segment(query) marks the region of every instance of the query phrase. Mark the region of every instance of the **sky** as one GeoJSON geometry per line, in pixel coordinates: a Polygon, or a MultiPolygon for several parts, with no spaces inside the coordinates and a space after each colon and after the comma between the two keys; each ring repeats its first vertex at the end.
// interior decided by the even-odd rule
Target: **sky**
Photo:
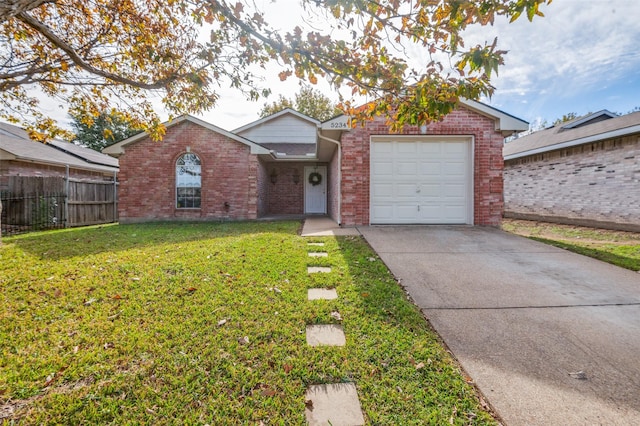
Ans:
{"type": "MultiPolygon", "coordinates": [[[[541,10],[546,16],[529,22],[524,16],[511,24],[505,19],[497,20],[493,26],[474,27],[467,30],[464,37],[467,46],[478,44],[498,38],[498,48],[508,51],[498,76],[491,79],[496,91],[490,99],[480,99],[485,103],[538,126],[546,120],[548,124],[567,113],[585,114],[605,109],[618,113],[626,113],[640,105],[640,0],[556,0],[550,5],[541,6],[541,10]]],[[[292,98],[300,87],[294,78],[281,83],[277,76],[280,69],[273,65],[267,71],[265,83],[273,92],[270,98],[252,102],[233,89],[221,88],[218,106],[198,117],[225,129],[232,130],[258,119],[263,103],[276,100],[280,94],[292,98]]],[[[255,0],[267,12],[267,21],[277,26],[289,27],[297,22],[291,17],[297,0],[255,0]]],[[[66,122],[65,112],[52,104],[48,109],[50,114],[66,122]]],[[[322,82],[316,87],[331,98],[338,99],[326,83],[322,82]]],[[[415,48],[410,54],[418,59],[425,53],[415,48]]]]}
{"type": "MultiPolygon", "coordinates": [[[[605,109],[623,114],[640,105],[640,0],[556,0],[550,5],[541,6],[541,10],[546,16],[529,22],[524,16],[511,24],[505,19],[497,20],[493,26],[467,29],[464,37],[467,47],[497,38],[499,48],[508,51],[505,62],[491,82],[497,89],[492,97],[481,101],[535,125],[545,121],[549,124],[565,114],[573,112],[580,115],[605,109]]],[[[259,118],[258,113],[265,101],[247,102],[235,92],[225,90],[218,107],[200,117],[230,131],[259,118]]],[[[280,82],[276,77],[268,80],[273,93],[269,101],[275,100],[280,93],[291,98],[298,88],[296,81],[280,82]]],[[[337,99],[327,86],[319,86],[320,90],[332,98],[337,99]]],[[[413,51],[412,55],[421,56],[421,51],[413,51]]],[[[275,16],[288,16],[286,12],[275,16]]],[[[275,12],[274,6],[270,6],[271,12],[275,12]]]]}

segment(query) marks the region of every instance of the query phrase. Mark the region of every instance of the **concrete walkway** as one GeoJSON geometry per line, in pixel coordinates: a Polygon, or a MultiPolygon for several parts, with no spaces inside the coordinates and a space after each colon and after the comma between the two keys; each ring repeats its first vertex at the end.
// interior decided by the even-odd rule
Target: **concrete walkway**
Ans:
{"type": "Polygon", "coordinates": [[[354,227],[347,227],[343,228],[330,218],[325,216],[319,216],[315,217],[308,217],[305,219],[301,235],[305,237],[324,236],[339,236],[360,235],[359,231],[354,227]]]}
{"type": "Polygon", "coordinates": [[[403,227],[364,227],[359,230],[404,286],[507,425],[640,425],[640,274],[493,229],[470,227],[445,227],[407,226],[403,227]]]}

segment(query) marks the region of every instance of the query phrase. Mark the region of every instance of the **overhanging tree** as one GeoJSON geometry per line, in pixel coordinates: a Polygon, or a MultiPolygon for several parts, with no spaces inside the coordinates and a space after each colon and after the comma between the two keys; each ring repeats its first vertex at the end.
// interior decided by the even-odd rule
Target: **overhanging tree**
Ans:
{"type": "Polygon", "coordinates": [[[100,151],[107,146],[125,139],[141,131],[130,126],[128,122],[115,111],[107,113],[101,113],[97,117],[91,116],[73,116],[71,125],[75,134],[73,141],[76,144],[98,151],[100,151]]]}
{"type": "Polygon", "coordinates": [[[159,139],[164,130],[152,107],[152,100],[158,97],[171,114],[203,112],[216,104],[221,86],[229,85],[243,92],[252,100],[268,94],[269,90],[252,72],[274,61],[280,65],[279,77],[283,80],[293,76],[313,84],[325,77],[334,88],[349,86],[353,95],[362,95],[377,101],[357,110],[348,99],[342,105],[345,111],[363,118],[384,114],[396,128],[440,119],[454,108],[459,97],[474,98],[493,93],[490,78],[502,63],[505,52],[498,49],[496,41],[470,47],[465,46],[461,31],[472,25],[488,25],[501,16],[513,21],[523,14],[530,20],[541,13],[538,7],[552,0],[378,0],[299,0],[308,18],[324,21],[320,31],[307,24],[281,32],[268,23],[252,1],[194,0],[7,0],[0,7],[0,117],[27,125],[33,137],[43,139],[60,134],[60,129],[39,108],[38,97],[28,90],[34,87],[70,106],[72,115],[98,115],[115,101],[128,121],[159,139]],[[415,63],[408,58],[407,49],[411,43],[427,53],[425,63],[415,63]]]}
{"type": "Polygon", "coordinates": [[[294,94],[294,99],[290,99],[280,95],[277,101],[265,104],[260,112],[260,116],[263,117],[276,113],[286,108],[291,108],[310,117],[314,118],[320,121],[325,121],[338,115],[342,112],[331,99],[319,91],[309,86],[303,86],[298,93],[294,94]]]}

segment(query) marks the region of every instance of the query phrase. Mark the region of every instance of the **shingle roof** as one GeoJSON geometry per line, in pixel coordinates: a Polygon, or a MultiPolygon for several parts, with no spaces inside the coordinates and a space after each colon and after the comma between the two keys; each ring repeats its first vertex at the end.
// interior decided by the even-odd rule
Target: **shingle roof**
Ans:
{"type": "Polygon", "coordinates": [[[73,147],[67,146],[72,144],[60,141],[55,141],[45,144],[29,139],[27,132],[20,128],[6,123],[0,123],[0,149],[8,153],[17,159],[27,161],[44,164],[50,164],[86,170],[105,172],[113,172],[118,170],[118,163],[111,158],[95,151],[75,145],[73,147]],[[58,147],[59,144],[74,154],[66,152],[58,147]]]}
{"type": "Polygon", "coordinates": [[[53,140],[48,143],[72,155],[80,157],[90,163],[103,165],[113,167],[118,167],[118,160],[110,156],[101,153],[92,149],[87,148],[68,142],[56,140],[53,140]]]}
{"type": "Polygon", "coordinates": [[[583,144],[616,137],[620,137],[640,132],[640,112],[633,113],[573,128],[567,128],[566,123],[559,125],[521,137],[506,144],[503,149],[505,160],[507,160],[583,144]]]}

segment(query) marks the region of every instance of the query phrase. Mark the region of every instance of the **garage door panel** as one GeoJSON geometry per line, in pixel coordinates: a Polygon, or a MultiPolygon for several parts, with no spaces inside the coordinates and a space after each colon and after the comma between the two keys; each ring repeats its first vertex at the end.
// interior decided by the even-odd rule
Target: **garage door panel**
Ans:
{"type": "Polygon", "coordinates": [[[467,167],[468,167],[466,163],[462,161],[449,161],[444,164],[442,172],[443,175],[453,177],[457,177],[464,178],[466,175],[467,167]]]}
{"type": "Polygon", "coordinates": [[[418,162],[415,160],[408,161],[406,160],[401,160],[396,162],[397,166],[395,171],[396,175],[400,177],[407,176],[412,178],[413,181],[418,172],[418,162]]]}
{"type": "MultiPolygon", "coordinates": [[[[388,154],[387,157],[390,157],[392,152],[393,152],[394,146],[393,144],[387,143],[373,143],[371,148],[372,156],[379,154],[388,154]]],[[[385,157],[378,157],[380,159],[385,157]]]]}
{"type": "Polygon", "coordinates": [[[393,199],[394,191],[394,184],[373,184],[372,189],[372,197],[375,197],[377,199],[387,199],[387,201],[391,201],[393,199]]]}
{"type": "Polygon", "coordinates": [[[465,201],[467,194],[467,189],[466,185],[460,184],[445,184],[444,187],[443,199],[448,200],[452,198],[457,198],[465,201]]]}
{"type": "MultiPolygon", "coordinates": [[[[371,167],[372,169],[372,175],[377,177],[393,176],[394,165],[392,161],[377,161],[372,163],[371,167]]],[[[375,179],[378,180],[380,179],[375,179]]]]}
{"type": "Polygon", "coordinates": [[[395,217],[402,221],[409,221],[414,220],[417,214],[418,209],[417,205],[413,204],[409,205],[397,204],[395,207],[395,217]]]}
{"type": "Polygon", "coordinates": [[[417,144],[413,143],[397,143],[395,146],[394,152],[401,155],[404,154],[410,154],[415,156],[415,155],[418,151],[419,148],[417,144]]]}
{"type": "Polygon", "coordinates": [[[418,150],[422,155],[423,153],[422,157],[425,158],[433,157],[434,154],[438,154],[439,157],[442,150],[441,144],[437,143],[417,143],[418,146],[419,144],[419,150],[418,150]]]}
{"type": "Polygon", "coordinates": [[[413,182],[409,183],[399,183],[395,185],[396,193],[399,199],[405,198],[409,198],[413,199],[416,195],[416,184],[413,182]]]}
{"type": "Polygon", "coordinates": [[[421,206],[420,211],[420,218],[422,222],[431,223],[442,223],[442,207],[438,204],[430,204],[421,206]]]}
{"type": "Polygon", "coordinates": [[[439,198],[441,194],[441,185],[438,183],[434,184],[421,184],[420,187],[420,198],[425,198],[429,197],[434,198],[439,198]]]}
{"type": "Polygon", "coordinates": [[[430,161],[426,160],[420,164],[420,171],[422,176],[439,176],[442,172],[442,163],[439,161],[430,161]]]}
{"type": "Polygon", "coordinates": [[[415,223],[434,224],[458,224],[472,223],[471,215],[472,209],[471,187],[472,183],[470,140],[437,139],[431,136],[419,141],[414,137],[396,140],[376,141],[374,136],[371,146],[371,194],[370,209],[371,223],[390,224],[398,223],[409,224],[415,223]]]}

